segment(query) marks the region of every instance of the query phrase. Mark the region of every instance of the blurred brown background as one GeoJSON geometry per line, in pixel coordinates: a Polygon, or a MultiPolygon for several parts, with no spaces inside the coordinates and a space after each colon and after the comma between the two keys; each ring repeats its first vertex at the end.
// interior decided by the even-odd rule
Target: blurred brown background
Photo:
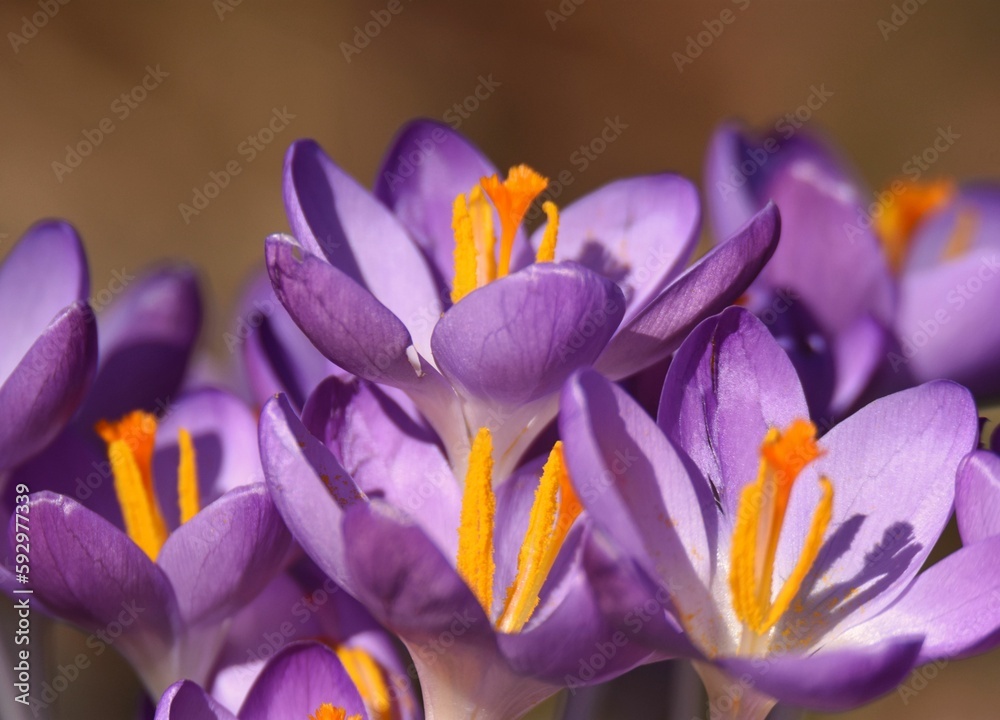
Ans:
{"type": "MultiPolygon", "coordinates": [[[[602,2],[598,0],[518,0],[490,3],[399,0],[401,10],[358,52],[343,52],[357,31],[389,6],[388,0],[316,2],[250,0],[111,2],[4,0],[0,7],[0,189],[0,257],[35,219],[61,215],[77,225],[89,249],[94,291],[104,288],[116,270],[135,271],[160,258],[183,257],[199,268],[211,303],[205,347],[224,357],[223,337],[240,285],[260,263],[263,237],[285,228],[279,178],[284,150],[295,137],[312,136],[363,183],[371,182],[383,148],[399,125],[413,116],[440,117],[481,87],[477,110],[452,119],[502,166],[524,161],[551,177],[568,168],[576,178],[559,203],[619,176],[671,168],[699,180],[705,142],[718,121],[736,115],[765,128],[804,104],[818,88],[830,94],[807,122],[838,140],[874,187],[886,183],[944,127],[961,135],[934,167],[934,173],[962,177],[1000,176],[996,128],[1000,126],[1000,47],[996,40],[1000,10],[994,2],[856,0],[836,2],[741,0],[602,2]],[[584,171],[570,159],[575,150],[598,135],[609,117],[628,127],[584,171]],[[181,213],[210,178],[234,159],[242,170],[198,215],[181,213]],[[715,26],[724,10],[734,19],[690,63],[676,64],[698,33],[715,26]],[[276,111],[294,116],[269,144],[253,150],[245,141],[266,127],[276,111]],[[88,138],[101,142],[86,158],[68,158],[68,148],[88,138]]],[[[998,716],[1000,654],[949,665],[906,702],[898,693],[848,718],[992,718],[998,716]]],[[[83,699],[99,695],[104,718],[120,717],[132,699],[109,700],[116,683],[129,687],[120,664],[102,657],[102,668],[73,686],[57,703],[63,717],[89,717],[83,699]]]]}

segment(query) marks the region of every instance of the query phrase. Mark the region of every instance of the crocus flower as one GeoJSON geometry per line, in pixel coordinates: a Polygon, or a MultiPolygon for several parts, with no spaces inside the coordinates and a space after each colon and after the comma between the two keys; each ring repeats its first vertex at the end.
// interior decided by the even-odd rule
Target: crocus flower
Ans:
{"type": "Polygon", "coordinates": [[[284,395],[271,400],[261,412],[260,441],[265,474],[275,503],[301,546],[320,568],[362,603],[380,623],[399,636],[410,650],[422,686],[426,716],[434,720],[516,718],[565,685],[600,681],[650,658],[650,651],[634,642],[617,642],[613,630],[597,609],[581,565],[589,527],[570,485],[559,443],[546,459],[528,463],[495,489],[492,480],[495,453],[488,428],[476,433],[464,479],[456,477],[435,436],[412,419],[376,386],[362,381],[348,385],[332,377],[320,385],[305,406],[301,421],[284,395]],[[613,650],[600,656],[584,677],[581,667],[605,645],[613,650]]]}
{"type": "Polygon", "coordinates": [[[235,616],[230,624],[211,687],[211,696],[234,714],[238,711],[269,660],[292,643],[307,640],[319,641],[333,650],[352,678],[372,720],[416,720],[422,716],[414,682],[407,670],[398,641],[376,622],[366,610],[304,557],[287,571],[279,575],[251,602],[235,616]]]}
{"type": "Polygon", "coordinates": [[[287,153],[284,180],[285,199],[293,236],[275,235],[266,241],[266,262],[277,297],[316,347],[340,368],[356,376],[406,391],[440,438],[460,478],[477,430],[489,428],[496,451],[496,477],[505,478],[556,412],[558,388],[574,369],[595,364],[614,378],[625,377],[669,356],[696,322],[735,300],[769,257],[778,239],[778,217],[772,206],[759,213],[729,241],[682,274],[699,232],[697,193],[689,182],[670,173],[613,182],[559,212],[554,203],[544,203],[547,222],[528,239],[520,226],[530,206],[546,190],[548,180],[526,166],[514,167],[504,180],[473,145],[447,127],[418,121],[404,128],[388,152],[373,195],[348,176],[311,141],[297,141],[287,153]]]}
{"type": "MultiPolygon", "coordinates": [[[[254,417],[240,401],[217,390],[202,390],[179,399],[162,419],[142,410],[97,423],[96,431],[107,445],[107,481],[92,490],[107,492],[117,499],[118,508],[104,516],[68,496],[46,491],[33,493],[26,504],[31,523],[30,587],[48,612],[89,632],[98,647],[112,645],[131,663],[152,697],[157,697],[180,676],[205,682],[224,639],[226,620],[253,598],[279,570],[291,540],[262,482],[256,450],[254,417]]],[[[13,542],[16,527],[12,519],[9,536],[13,542]]]]}
{"type": "Polygon", "coordinates": [[[215,700],[196,682],[184,680],[171,685],[162,696],[156,709],[155,720],[376,720],[377,716],[369,715],[349,673],[333,650],[319,642],[303,642],[290,645],[269,662],[253,686],[238,713],[232,713],[215,700]]]}
{"type": "Polygon", "coordinates": [[[911,162],[902,166],[906,176],[873,193],[832,149],[806,134],[773,133],[758,138],[729,123],[718,130],[710,147],[706,168],[708,206],[717,237],[724,237],[771,199],[783,214],[782,246],[751,288],[750,306],[789,350],[802,378],[815,413],[839,415],[852,406],[870,383],[869,398],[936,378],[948,378],[967,385],[976,395],[1000,395],[1000,381],[994,367],[1000,355],[1000,335],[990,317],[1000,294],[1000,202],[995,185],[958,186],[949,180],[924,180],[923,169],[911,162]],[[953,350],[960,341],[963,352],[953,350]]]}
{"type": "Polygon", "coordinates": [[[991,440],[991,450],[976,450],[963,460],[958,472],[956,490],[956,517],[959,531],[964,544],[969,545],[993,536],[1000,535],[1000,456],[996,455],[1000,447],[1000,432],[995,430],[991,440]]]}
{"type": "Polygon", "coordinates": [[[958,463],[977,444],[977,412],[969,392],[950,381],[935,381],[876,400],[817,438],[794,366],[763,324],[745,309],[733,308],[699,326],[677,352],[665,383],[658,419],[654,422],[623,391],[591,370],[576,375],[565,389],[559,417],[567,462],[582,502],[606,542],[587,558],[590,574],[605,612],[618,623],[637,607],[661,607],[640,631],[650,647],[692,658],[710,693],[713,717],[763,718],[775,702],[837,712],[867,702],[899,683],[916,664],[961,656],[989,647],[1000,626],[1000,569],[995,560],[1000,540],[991,539],[969,546],[919,573],[951,514],[958,463]]]}
{"type": "Polygon", "coordinates": [[[718,128],[709,146],[705,172],[707,206],[716,239],[725,238],[768,202],[774,201],[782,213],[782,243],[749,290],[745,304],[766,323],[791,356],[804,385],[810,406],[816,416],[838,416],[851,407],[869,384],[890,345],[897,304],[895,283],[872,223],[857,225],[869,202],[850,167],[817,140],[800,133],[789,137],[787,131],[756,137],[733,123],[718,128]],[[856,228],[849,237],[844,228],[856,228]]]}
{"type": "Polygon", "coordinates": [[[50,221],[36,224],[25,233],[0,266],[0,307],[4,308],[0,322],[0,418],[0,489],[6,471],[36,454],[52,441],[78,408],[93,377],[97,352],[97,341],[92,312],[87,302],[89,291],[89,272],[81,242],[74,229],[64,222],[50,221]]]}

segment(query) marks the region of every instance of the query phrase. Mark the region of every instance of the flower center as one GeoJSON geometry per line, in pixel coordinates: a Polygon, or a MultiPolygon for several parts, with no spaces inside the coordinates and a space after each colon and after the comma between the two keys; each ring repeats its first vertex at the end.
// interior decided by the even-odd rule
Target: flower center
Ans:
{"type": "Polygon", "coordinates": [[[370,720],[389,720],[393,717],[391,697],[384,671],[374,658],[363,649],[356,647],[339,646],[334,650],[360,694],[369,713],[370,720]]]}
{"type": "MultiPolygon", "coordinates": [[[[453,230],[456,242],[454,254],[455,272],[451,301],[457,302],[470,292],[508,274],[515,236],[530,205],[548,185],[547,179],[524,164],[510,169],[506,180],[501,182],[496,175],[485,177],[467,195],[461,194],[456,197],[453,207],[453,230]],[[493,226],[493,214],[487,199],[487,195],[497,211],[501,226],[498,255],[496,251],[497,240],[493,226]]],[[[558,210],[555,204],[548,201],[542,204],[548,220],[543,239],[536,256],[536,262],[553,262],[558,228],[558,210]]]]}
{"type": "Polygon", "coordinates": [[[896,271],[902,267],[916,228],[924,218],[952,199],[955,194],[954,184],[949,180],[939,180],[934,182],[898,181],[891,194],[892,200],[882,207],[882,212],[875,217],[875,227],[882,242],[891,268],[896,271]]]}
{"type": "MultiPolygon", "coordinates": [[[[539,601],[540,592],[573,523],[583,508],[573,489],[563,454],[562,442],[556,442],[545,464],[530,513],[528,527],[518,557],[516,577],[507,590],[503,608],[496,623],[497,630],[508,633],[518,633],[530,619],[539,601]]],[[[492,439],[488,428],[481,428],[473,441],[464,491],[459,531],[458,570],[489,616],[493,603],[495,497],[492,487],[492,439]]]]}
{"type": "Polygon", "coordinates": [[[775,558],[792,488],[801,471],[821,454],[815,440],[816,428],[810,421],[796,420],[783,433],[775,428],[770,429],[761,447],[761,458],[757,480],[742,490],[733,531],[729,580],[734,610],[740,621],[757,636],[763,636],[777,623],[790,606],[818,555],[832,514],[833,488],[830,480],[823,476],[819,480],[822,492],[796,565],[772,601],[772,588],[775,558]]]}
{"type": "Polygon", "coordinates": [[[336,707],[329,703],[323,703],[313,714],[309,715],[308,720],[361,720],[361,716],[356,714],[348,718],[344,709],[336,707]]]}
{"type": "MultiPolygon", "coordinates": [[[[114,479],[114,486],[128,536],[154,561],[169,534],[154,489],[152,467],[157,421],[154,415],[141,411],[135,411],[114,422],[103,420],[95,424],[95,430],[105,442],[114,479]]],[[[178,501],[181,525],[191,519],[200,510],[197,469],[194,446],[189,432],[182,427],[178,432],[179,459],[177,475],[178,501]]]]}

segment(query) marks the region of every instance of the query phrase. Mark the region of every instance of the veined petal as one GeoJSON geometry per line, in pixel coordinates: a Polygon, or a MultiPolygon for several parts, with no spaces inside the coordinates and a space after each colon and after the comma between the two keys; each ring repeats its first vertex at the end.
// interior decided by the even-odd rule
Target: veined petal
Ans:
{"type": "Polygon", "coordinates": [[[299,140],[290,147],[286,156],[284,186],[286,207],[293,234],[310,253],[326,258],[333,266],[370,292],[403,323],[413,338],[417,351],[428,358],[431,329],[442,308],[439,293],[423,255],[389,209],[340,169],[313,140],[299,140]]]}
{"type": "MultiPolygon", "coordinates": [[[[617,282],[626,297],[626,313],[623,320],[626,324],[682,270],[695,248],[700,228],[700,209],[697,191],[689,181],[672,173],[616,180],[560,210],[559,233],[555,261],[575,261],[617,282]]],[[[545,230],[544,226],[537,229],[532,237],[532,246],[538,248],[545,230]]]]}
{"type": "Polygon", "coordinates": [[[964,545],[970,545],[995,535],[1000,535],[1000,458],[995,453],[978,450],[965,457],[959,466],[957,478],[955,503],[958,526],[964,545]]]}
{"type": "Polygon", "coordinates": [[[44,221],[32,226],[17,243],[0,265],[0,307],[5,308],[0,322],[0,337],[4,338],[0,351],[0,385],[4,382],[37,339],[68,306],[86,301],[89,293],[89,271],[82,243],[74,228],[63,221],[44,221]]]}
{"type": "Polygon", "coordinates": [[[599,370],[613,379],[621,379],[670,356],[689,332],[703,319],[719,312],[739,298],[771,256],[778,243],[780,221],[776,206],[769,204],[727,242],[709,252],[655,298],[628,323],[621,326],[595,366],[599,370]]]}

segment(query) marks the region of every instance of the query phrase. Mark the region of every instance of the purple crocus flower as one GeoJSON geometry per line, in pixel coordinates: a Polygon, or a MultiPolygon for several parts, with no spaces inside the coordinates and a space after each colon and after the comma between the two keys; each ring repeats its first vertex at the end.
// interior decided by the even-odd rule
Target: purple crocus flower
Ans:
{"type": "Polygon", "coordinates": [[[696,193],[690,182],[669,173],[613,182],[559,212],[553,203],[544,203],[548,222],[528,240],[520,226],[531,203],[545,191],[547,180],[526,166],[518,166],[501,182],[493,165],[463,137],[434,122],[416,122],[404,127],[387,153],[373,195],[348,176],[311,141],[297,141],[287,153],[284,180],[285,199],[293,236],[275,235],[266,241],[266,262],[277,297],[316,347],[349,374],[406,391],[440,438],[460,478],[477,430],[488,428],[496,450],[496,478],[505,478],[556,412],[558,388],[574,369],[594,364],[615,379],[630,375],[672,354],[682,337],[701,319],[734,301],[771,255],[778,237],[778,215],[772,206],[763,210],[723,245],[682,274],[696,242],[700,215],[696,193]]]}
{"type": "Polygon", "coordinates": [[[279,575],[250,603],[235,616],[230,624],[211,687],[211,696],[234,714],[244,703],[248,693],[270,660],[284,648],[298,641],[312,640],[321,642],[335,651],[356,685],[372,720],[419,720],[422,716],[415,685],[403,661],[404,654],[397,640],[379,625],[363,607],[306,559],[302,559],[286,572],[279,575]]]}
{"type": "Polygon", "coordinates": [[[231,713],[195,682],[186,679],[170,686],[159,701],[154,720],[379,720],[367,712],[361,696],[350,675],[332,649],[319,642],[301,642],[288,646],[268,663],[253,686],[238,713],[231,713]]]}
{"type": "Polygon", "coordinates": [[[64,222],[49,221],[36,224],[26,232],[0,266],[0,307],[4,308],[0,322],[0,418],[0,488],[6,471],[36,454],[52,441],[78,408],[93,377],[97,353],[97,337],[89,304],[89,273],[81,241],[73,228],[64,222]]]}
{"type": "Polygon", "coordinates": [[[956,490],[956,515],[959,532],[965,545],[970,545],[1000,534],[1000,457],[997,453],[1000,448],[1000,432],[995,430],[991,439],[991,450],[976,450],[964,459],[958,470],[956,490]]]}
{"type": "MultiPolygon", "coordinates": [[[[291,540],[265,488],[257,456],[255,418],[239,400],[219,391],[201,390],[180,398],[159,421],[151,412],[135,411],[118,420],[99,422],[96,429],[107,445],[107,479],[91,491],[117,498],[117,509],[96,501],[91,509],[69,496],[43,490],[14,500],[24,506],[31,523],[30,587],[48,612],[83,629],[100,648],[112,644],[133,666],[152,697],[157,697],[180,676],[205,682],[225,637],[226,620],[253,598],[280,569],[291,540]]],[[[9,535],[13,546],[16,525],[11,521],[9,535]]]]}
{"type": "Polygon", "coordinates": [[[935,381],[876,400],[816,439],[802,388],[790,360],[759,320],[742,308],[733,308],[700,325],[679,348],[667,376],[656,423],[623,391],[591,370],[576,375],[565,388],[559,417],[567,461],[582,502],[606,542],[586,559],[603,610],[618,624],[635,620],[637,607],[645,609],[648,618],[638,631],[651,648],[692,658],[708,689],[714,717],[763,718],[776,701],[829,712],[861,705],[894,687],[914,666],[942,658],[955,658],[990,647],[1000,627],[998,537],[971,545],[918,573],[950,517],[958,463],[977,444],[978,430],[976,408],[967,390],[948,381],[935,381]]]}
{"type": "Polygon", "coordinates": [[[493,489],[489,431],[480,430],[471,450],[464,484],[456,477],[435,436],[412,419],[377,386],[361,381],[348,385],[332,377],[321,384],[305,406],[301,421],[284,395],[272,400],[263,409],[260,428],[261,453],[268,484],[280,513],[307,554],[408,646],[420,679],[427,716],[435,720],[516,718],[567,684],[580,685],[612,677],[651,657],[648,649],[619,637],[597,609],[581,565],[589,529],[566,475],[560,445],[556,445],[546,461],[531,461],[493,489]]]}
{"type": "Polygon", "coordinates": [[[849,166],[817,140],[802,133],[789,136],[787,131],[755,137],[736,124],[725,124],[716,131],[709,148],[705,170],[706,198],[715,237],[725,238],[771,200],[776,203],[782,214],[782,241],[776,253],[751,286],[746,305],[765,322],[789,354],[802,379],[811,410],[817,416],[839,416],[849,409],[868,385],[889,348],[897,308],[896,285],[872,224],[859,225],[869,201],[849,166]]]}
{"type": "Polygon", "coordinates": [[[1000,354],[1000,332],[990,320],[1000,292],[1000,194],[994,184],[959,187],[948,181],[923,181],[923,169],[910,162],[902,167],[907,178],[895,180],[886,189],[873,193],[832,149],[806,134],[773,133],[758,138],[730,123],[715,132],[705,167],[709,209],[717,237],[724,237],[771,199],[777,203],[783,217],[782,244],[751,288],[751,307],[786,347],[802,376],[811,408],[819,415],[841,415],[868,389],[869,398],[942,377],[965,384],[978,396],[1000,396],[1000,378],[994,370],[1000,354]]]}

